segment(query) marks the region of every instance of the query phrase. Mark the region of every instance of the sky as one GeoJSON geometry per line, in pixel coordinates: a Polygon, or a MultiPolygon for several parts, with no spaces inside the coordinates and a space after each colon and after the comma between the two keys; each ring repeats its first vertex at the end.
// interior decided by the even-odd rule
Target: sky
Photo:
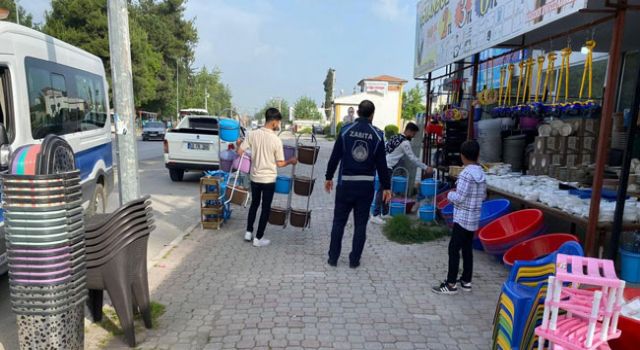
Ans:
{"type": "MultiPolygon", "coordinates": [[[[194,19],[199,35],[194,68],[205,66],[210,68],[217,67],[222,73],[223,82],[229,86],[233,95],[233,102],[240,111],[250,113],[263,106],[268,99],[281,96],[292,104],[301,96],[309,96],[320,104],[324,98],[323,82],[329,67],[336,70],[336,95],[353,93],[354,87],[363,78],[385,74],[399,77],[409,81],[410,86],[416,83],[412,80],[415,32],[415,11],[416,0],[188,0],[185,17],[194,19]]],[[[36,22],[42,22],[51,0],[20,0],[20,4],[33,15],[36,22]]]]}

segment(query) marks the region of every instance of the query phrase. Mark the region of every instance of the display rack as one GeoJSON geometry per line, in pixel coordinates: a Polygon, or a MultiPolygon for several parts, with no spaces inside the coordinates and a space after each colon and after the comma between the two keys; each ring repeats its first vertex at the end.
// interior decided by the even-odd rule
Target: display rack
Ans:
{"type": "MultiPolygon", "coordinates": [[[[296,165],[292,165],[291,170],[291,176],[287,177],[279,174],[276,181],[276,190],[274,194],[279,195],[287,195],[286,207],[276,206],[272,205],[269,217],[269,224],[286,228],[291,210],[291,196],[296,165]]],[[[296,146],[287,145],[283,143],[283,152],[285,160],[288,160],[296,156],[296,146]]],[[[283,133],[291,133],[294,137],[294,141],[296,135],[291,131],[283,130],[278,135],[279,138],[283,133]]]]}
{"type": "Polygon", "coordinates": [[[289,214],[289,221],[292,226],[302,228],[303,231],[310,226],[311,218],[310,201],[315,182],[314,173],[319,151],[317,140],[314,134],[310,134],[310,141],[311,145],[304,145],[300,140],[306,134],[302,134],[296,138],[296,147],[299,165],[306,165],[311,167],[309,177],[295,174],[296,166],[293,170],[293,191],[296,195],[306,197],[306,209],[297,209],[291,208],[289,214]]]}
{"type": "Polygon", "coordinates": [[[224,204],[222,200],[222,185],[224,181],[222,178],[208,176],[200,178],[200,198],[201,224],[203,229],[220,229],[224,221],[224,204]]]}
{"type": "Polygon", "coordinates": [[[245,151],[242,155],[234,160],[231,171],[235,170],[233,183],[227,183],[225,191],[225,196],[226,200],[223,204],[227,205],[231,203],[246,207],[250,198],[250,189],[246,186],[241,186],[238,182],[240,176],[246,177],[247,174],[249,174],[251,166],[251,157],[248,151],[245,151]]]}

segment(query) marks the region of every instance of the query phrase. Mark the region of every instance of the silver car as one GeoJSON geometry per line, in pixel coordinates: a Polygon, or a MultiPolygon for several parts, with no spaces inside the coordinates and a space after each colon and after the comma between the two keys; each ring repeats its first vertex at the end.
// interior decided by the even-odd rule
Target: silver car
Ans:
{"type": "Polygon", "coordinates": [[[145,141],[154,139],[157,140],[164,140],[166,130],[166,126],[163,122],[155,121],[149,121],[143,126],[142,135],[142,140],[145,141]]]}

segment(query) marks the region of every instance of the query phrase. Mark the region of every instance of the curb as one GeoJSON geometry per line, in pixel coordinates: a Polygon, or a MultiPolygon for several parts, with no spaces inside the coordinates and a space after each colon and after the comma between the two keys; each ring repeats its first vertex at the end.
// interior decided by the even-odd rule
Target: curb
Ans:
{"type": "Polygon", "coordinates": [[[186,236],[192,233],[200,224],[198,221],[186,229],[183,234],[180,235],[173,240],[159,252],[153,258],[148,261],[148,266],[147,270],[150,271],[159,261],[163,259],[163,257],[182,242],[186,236]]]}

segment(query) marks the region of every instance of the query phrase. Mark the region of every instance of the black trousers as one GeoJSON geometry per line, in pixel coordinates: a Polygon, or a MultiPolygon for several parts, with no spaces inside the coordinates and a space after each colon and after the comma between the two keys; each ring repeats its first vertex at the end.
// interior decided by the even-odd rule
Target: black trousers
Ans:
{"type": "Polygon", "coordinates": [[[338,185],[336,189],[336,194],[333,223],[332,227],[330,249],[328,255],[331,260],[337,261],[341,252],[344,229],[351,211],[353,211],[354,219],[354,233],[352,247],[352,251],[349,257],[351,263],[359,263],[363,251],[366,240],[366,227],[369,217],[369,211],[373,199],[374,189],[373,183],[360,184],[358,183],[350,183],[347,185],[338,185]]]}
{"type": "Polygon", "coordinates": [[[248,215],[246,231],[253,232],[255,220],[258,208],[262,202],[262,208],[257,231],[255,238],[260,239],[263,237],[266,227],[270,212],[271,205],[273,200],[275,189],[275,183],[258,183],[251,181],[251,190],[252,200],[248,215]]]}
{"type": "Polygon", "coordinates": [[[460,251],[462,251],[463,267],[463,272],[461,278],[462,281],[470,283],[472,278],[473,264],[473,256],[472,245],[474,233],[473,231],[468,231],[455,222],[453,229],[451,238],[448,249],[449,258],[447,282],[451,284],[455,284],[458,278],[460,259],[460,251]]]}

